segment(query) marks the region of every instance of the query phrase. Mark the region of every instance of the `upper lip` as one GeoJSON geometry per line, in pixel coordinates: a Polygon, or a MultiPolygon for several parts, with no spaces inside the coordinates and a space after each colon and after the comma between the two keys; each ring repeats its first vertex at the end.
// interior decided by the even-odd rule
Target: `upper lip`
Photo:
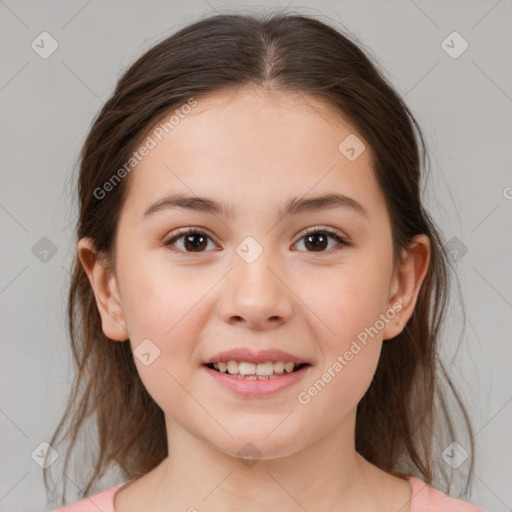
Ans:
{"type": "Polygon", "coordinates": [[[216,355],[209,358],[203,364],[226,362],[232,360],[240,362],[248,362],[256,364],[260,363],[280,361],[291,362],[298,364],[308,363],[307,360],[289,353],[280,350],[272,349],[268,349],[257,351],[253,351],[247,348],[237,348],[230,350],[221,352],[216,355]]]}

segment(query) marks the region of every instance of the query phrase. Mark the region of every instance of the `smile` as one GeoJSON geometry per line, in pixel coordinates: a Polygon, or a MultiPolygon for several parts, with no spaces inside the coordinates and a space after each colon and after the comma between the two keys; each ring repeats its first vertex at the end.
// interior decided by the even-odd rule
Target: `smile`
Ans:
{"type": "Polygon", "coordinates": [[[275,361],[275,362],[270,361],[257,364],[243,361],[241,362],[231,360],[229,361],[221,361],[217,363],[210,363],[207,366],[222,373],[227,373],[238,378],[266,380],[264,379],[275,378],[296,371],[306,364],[296,364],[293,362],[275,361]]]}
{"type": "Polygon", "coordinates": [[[308,363],[299,364],[291,363],[286,363],[282,361],[261,363],[258,364],[232,361],[212,363],[202,365],[207,373],[215,382],[233,393],[247,397],[260,397],[272,395],[296,383],[304,377],[312,365],[308,363]]]}

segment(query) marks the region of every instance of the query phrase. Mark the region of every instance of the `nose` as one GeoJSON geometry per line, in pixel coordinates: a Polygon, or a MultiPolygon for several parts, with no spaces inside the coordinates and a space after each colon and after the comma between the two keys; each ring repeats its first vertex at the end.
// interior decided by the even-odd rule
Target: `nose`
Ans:
{"type": "Polygon", "coordinates": [[[224,321],[234,325],[239,324],[253,330],[262,330],[276,327],[288,321],[293,313],[293,299],[294,295],[286,281],[286,272],[272,259],[267,254],[271,251],[265,251],[254,261],[249,263],[235,253],[233,267],[223,280],[220,292],[219,307],[219,313],[224,321]]]}

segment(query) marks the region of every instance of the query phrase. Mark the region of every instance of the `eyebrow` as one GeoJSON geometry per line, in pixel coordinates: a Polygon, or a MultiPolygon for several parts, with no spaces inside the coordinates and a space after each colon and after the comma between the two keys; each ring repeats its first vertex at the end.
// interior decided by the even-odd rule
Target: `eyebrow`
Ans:
{"type": "MultiPolygon", "coordinates": [[[[307,198],[292,197],[279,212],[279,218],[330,209],[339,208],[353,211],[362,216],[369,217],[368,212],[365,207],[354,199],[344,195],[332,193],[312,198],[307,198]]],[[[180,208],[223,216],[227,218],[234,218],[234,213],[232,208],[225,204],[206,197],[198,196],[188,196],[184,194],[175,194],[161,199],[148,206],[143,215],[144,219],[159,211],[180,208]]]]}

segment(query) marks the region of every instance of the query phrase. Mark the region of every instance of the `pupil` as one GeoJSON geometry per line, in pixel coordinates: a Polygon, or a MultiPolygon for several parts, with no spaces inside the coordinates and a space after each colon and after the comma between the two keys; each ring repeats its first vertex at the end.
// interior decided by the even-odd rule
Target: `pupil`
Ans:
{"type": "Polygon", "coordinates": [[[201,249],[205,247],[206,246],[205,241],[206,241],[206,237],[202,235],[198,234],[193,234],[185,237],[185,245],[187,249],[191,246],[187,246],[187,244],[191,244],[192,248],[197,249],[201,249]],[[199,243],[195,243],[191,242],[196,238],[202,239],[199,243]]]}
{"type": "Polygon", "coordinates": [[[321,249],[325,249],[327,237],[325,235],[321,234],[311,234],[313,235],[308,235],[306,238],[306,245],[310,242],[312,246],[316,251],[319,247],[321,249]],[[320,238],[323,240],[319,243],[316,243],[310,241],[315,239],[316,238],[320,238]]]}

